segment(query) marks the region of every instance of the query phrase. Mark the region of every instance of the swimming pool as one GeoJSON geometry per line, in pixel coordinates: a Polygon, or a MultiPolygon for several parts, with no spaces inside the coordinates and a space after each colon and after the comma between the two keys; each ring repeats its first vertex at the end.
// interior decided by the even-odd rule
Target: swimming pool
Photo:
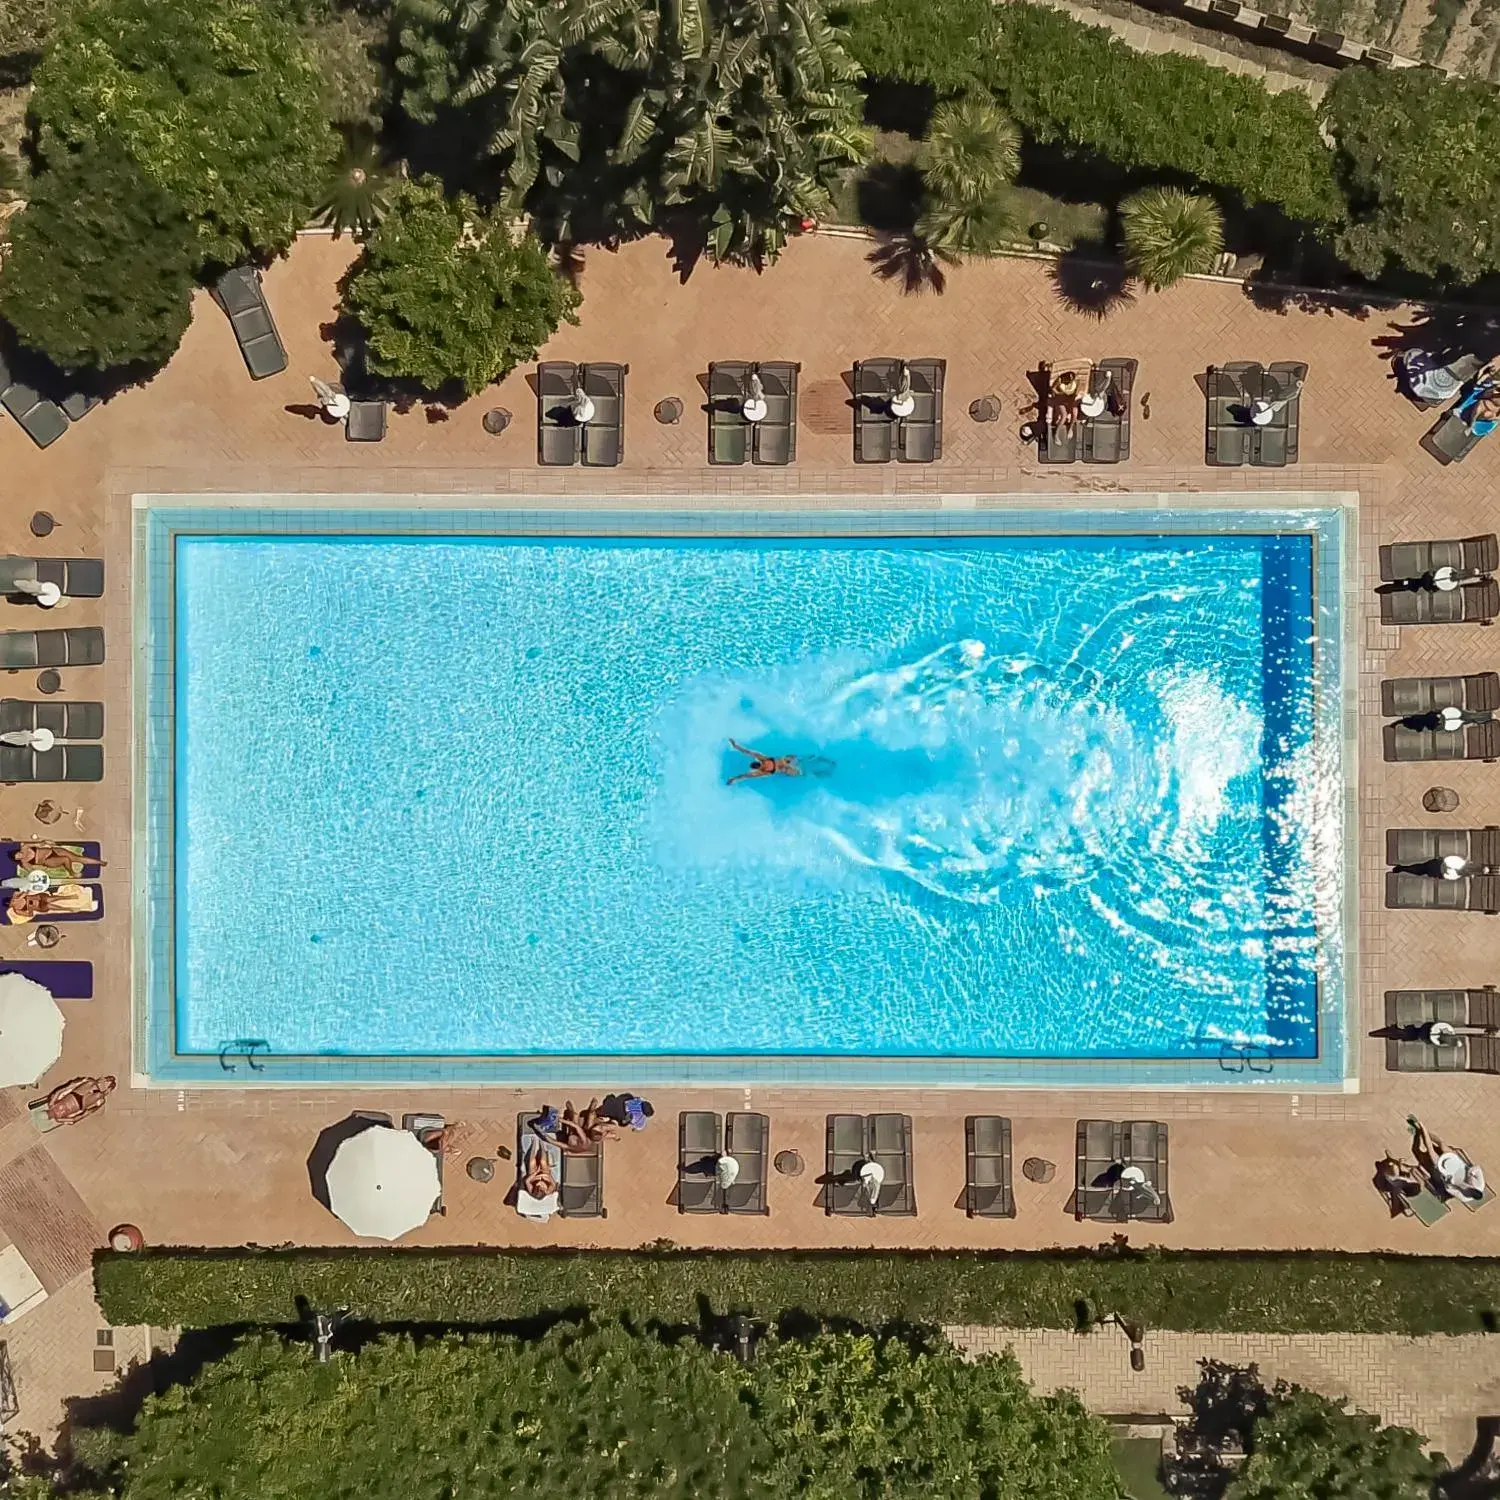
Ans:
{"type": "Polygon", "coordinates": [[[1342,783],[1336,600],[1326,596],[1338,512],[1068,517],[1068,529],[984,532],[978,520],[868,534],[886,518],[813,518],[773,535],[665,526],[666,535],[589,534],[576,522],[547,536],[441,531],[401,516],[301,515],[296,529],[226,511],[212,530],[163,522],[153,568],[171,564],[170,815],[156,830],[170,854],[170,1056],[211,1061],[252,1040],[262,1067],[329,1058],[399,1070],[418,1059],[671,1058],[697,1067],[970,1063],[1024,1072],[1046,1063],[1227,1075],[1330,1076],[1340,1066],[1342,783]],[[798,774],[727,783],[751,764],[730,742],[797,759],[798,774]]]}

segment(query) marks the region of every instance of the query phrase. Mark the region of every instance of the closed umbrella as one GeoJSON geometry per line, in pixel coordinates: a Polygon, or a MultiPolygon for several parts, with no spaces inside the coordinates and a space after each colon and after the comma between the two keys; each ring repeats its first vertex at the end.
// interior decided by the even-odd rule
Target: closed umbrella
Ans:
{"type": "Polygon", "coordinates": [[[0,975],[0,1087],[33,1083],[57,1061],[61,1053],[64,1017],[49,991],[42,985],[17,974],[0,975]]]}
{"type": "Polygon", "coordinates": [[[411,1132],[384,1126],[373,1126],[342,1142],[326,1171],[329,1207],[357,1236],[393,1240],[422,1224],[429,1217],[440,1190],[436,1158],[411,1132]]]}

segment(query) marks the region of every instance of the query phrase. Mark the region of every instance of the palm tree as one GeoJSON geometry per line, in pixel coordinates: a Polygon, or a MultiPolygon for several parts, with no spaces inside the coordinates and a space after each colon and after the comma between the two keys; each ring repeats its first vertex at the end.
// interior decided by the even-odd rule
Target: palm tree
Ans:
{"type": "Polygon", "coordinates": [[[1174,187],[1153,187],[1142,190],[1123,201],[1120,208],[1126,262],[1131,272],[1149,288],[1161,291],[1186,275],[1207,273],[1213,269],[1223,249],[1223,217],[1215,200],[1194,195],[1174,187]]]}
{"type": "Polygon", "coordinates": [[[347,128],[342,132],[343,143],[332,167],[323,199],[316,211],[317,220],[332,227],[336,239],[348,230],[356,239],[363,239],[379,224],[387,211],[397,175],[383,162],[378,142],[373,133],[361,128],[347,128]]]}
{"type": "Polygon", "coordinates": [[[1021,228],[1017,217],[1001,195],[993,194],[986,198],[974,200],[939,201],[929,205],[917,222],[916,233],[928,245],[956,256],[986,256],[996,254],[1007,242],[1019,239],[1021,228]]]}
{"type": "Polygon", "coordinates": [[[997,189],[1013,181],[1019,169],[1020,132],[988,93],[973,93],[939,105],[934,113],[919,162],[929,191],[938,202],[970,204],[991,198],[997,189]]]}

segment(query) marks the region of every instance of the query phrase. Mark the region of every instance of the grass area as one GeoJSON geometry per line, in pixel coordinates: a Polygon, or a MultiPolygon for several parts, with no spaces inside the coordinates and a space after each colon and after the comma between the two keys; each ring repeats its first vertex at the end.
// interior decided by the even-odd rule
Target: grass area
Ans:
{"type": "MultiPolygon", "coordinates": [[[[903,231],[912,227],[920,211],[922,187],[919,168],[920,142],[898,130],[877,130],[872,160],[863,168],[845,174],[834,196],[834,223],[867,227],[880,231],[903,231]]],[[[1103,236],[1109,223],[1109,209],[1097,203],[1067,201],[1034,187],[1009,186],[998,195],[1008,206],[1023,235],[1031,225],[1046,224],[1044,239],[1067,249],[1079,243],[1099,241],[1103,236]]]]}
{"type": "Polygon", "coordinates": [[[356,1316],[379,1324],[494,1325],[592,1310],[696,1327],[708,1315],[741,1308],[775,1321],[846,1320],[872,1328],[897,1323],[1070,1327],[1112,1311],[1151,1327],[1180,1331],[1465,1333],[1491,1328],[1500,1320],[1500,1259],[1273,1253],[1213,1254],[1104,1249],[1097,1251],[940,1253],[607,1251],[249,1250],[155,1250],[137,1254],[99,1253],[95,1269],[96,1293],[110,1323],[166,1326],[277,1325],[300,1321],[308,1304],[325,1309],[347,1304],[356,1316]]]}
{"type": "Polygon", "coordinates": [[[1129,1500],[1173,1500],[1162,1479],[1162,1443],[1159,1438],[1115,1437],[1111,1444],[1113,1460],[1129,1500]]]}

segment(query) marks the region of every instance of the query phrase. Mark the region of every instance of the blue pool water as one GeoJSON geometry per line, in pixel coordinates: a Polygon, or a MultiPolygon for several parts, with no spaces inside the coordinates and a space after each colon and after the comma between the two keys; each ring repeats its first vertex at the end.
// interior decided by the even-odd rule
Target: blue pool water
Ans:
{"type": "Polygon", "coordinates": [[[216,1053],[229,1038],[264,1038],[273,1054],[732,1054],[1051,1058],[1198,1058],[1239,1043],[1287,1059],[1317,1052],[1319,871],[1326,877],[1325,785],[1314,738],[1313,538],[1294,534],[870,541],[601,542],[486,538],[182,536],[176,538],[175,990],[177,1051],[216,1053]],[[806,758],[811,775],[725,786],[745,765],[728,740],[806,758]]]}

